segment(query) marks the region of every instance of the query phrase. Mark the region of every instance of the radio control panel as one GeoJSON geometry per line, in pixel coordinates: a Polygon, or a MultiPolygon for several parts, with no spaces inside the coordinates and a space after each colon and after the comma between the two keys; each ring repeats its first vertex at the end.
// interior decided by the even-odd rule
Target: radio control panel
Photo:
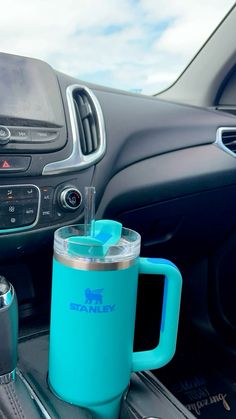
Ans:
{"type": "Polygon", "coordinates": [[[0,125],[0,153],[10,152],[14,151],[18,152],[31,151],[29,152],[46,151],[53,151],[61,148],[65,145],[66,141],[66,133],[64,128],[60,127],[40,127],[18,126],[12,126],[0,125]]]}

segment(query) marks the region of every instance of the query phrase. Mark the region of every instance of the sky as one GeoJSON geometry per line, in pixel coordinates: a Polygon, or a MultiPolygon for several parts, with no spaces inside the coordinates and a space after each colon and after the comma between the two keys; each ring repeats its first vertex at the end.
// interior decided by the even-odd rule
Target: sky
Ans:
{"type": "Polygon", "coordinates": [[[42,59],[50,64],[54,68],[82,80],[126,90],[148,94],[153,94],[168,86],[174,81],[235,2],[231,0],[19,0],[0,1],[1,11],[0,40],[0,51],[15,54],[42,59]]]}

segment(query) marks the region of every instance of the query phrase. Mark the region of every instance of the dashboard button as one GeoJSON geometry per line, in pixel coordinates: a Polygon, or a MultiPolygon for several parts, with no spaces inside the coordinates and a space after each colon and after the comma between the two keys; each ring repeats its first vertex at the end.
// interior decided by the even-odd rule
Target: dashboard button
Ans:
{"type": "Polygon", "coordinates": [[[22,211],[23,217],[30,217],[34,219],[35,219],[37,215],[38,205],[36,201],[32,200],[25,200],[27,201],[23,201],[22,206],[22,211]]]}
{"type": "Polygon", "coordinates": [[[21,156],[12,156],[0,155],[0,173],[9,172],[18,172],[25,171],[29,168],[31,160],[31,157],[21,156]]]}
{"type": "Polygon", "coordinates": [[[38,196],[38,191],[35,187],[31,186],[26,186],[28,187],[23,187],[21,190],[21,196],[22,198],[31,199],[36,199],[38,196]]]}
{"type": "Polygon", "coordinates": [[[10,140],[11,134],[10,130],[6,127],[4,126],[0,126],[0,145],[3,145],[7,144],[10,140]]]}
{"type": "Polygon", "coordinates": [[[0,229],[7,229],[16,228],[24,225],[24,221],[21,215],[13,214],[11,215],[1,217],[0,224],[0,229]]]}
{"type": "Polygon", "coordinates": [[[18,214],[22,213],[22,208],[20,202],[16,200],[11,200],[13,201],[6,201],[1,203],[0,206],[1,214],[5,215],[14,214],[18,214]]]}
{"type": "Polygon", "coordinates": [[[53,219],[58,221],[63,219],[65,215],[65,213],[59,209],[57,209],[54,211],[53,218],[53,219]]]}
{"type": "Polygon", "coordinates": [[[41,209],[40,218],[41,216],[41,222],[43,222],[43,223],[52,219],[52,209],[48,208],[50,209],[41,209]]]}
{"type": "Polygon", "coordinates": [[[0,199],[4,199],[4,200],[6,199],[13,200],[18,196],[17,193],[18,188],[14,188],[8,187],[10,188],[1,188],[0,191],[0,199]]]}
{"type": "Polygon", "coordinates": [[[47,205],[48,202],[52,201],[53,195],[53,189],[54,188],[45,186],[40,189],[41,191],[41,199],[42,205],[47,205]]]}
{"type": "Polygon", "coordinates": [[[6,200],[10,200],[10,201],[16,198],[16,190],[14,188],[8,187],[10,188],[0,188],[0,202],[5,202],[6,200]]]}
{"type": "Polygon", "coordinates": [[[33,142],[37,142],[41,143],[42,142],[46,142],[55,140],[58,136],[58,131],[43,129],[31,129],[31,138],[33,142]]]}
{"type": "Polygon", "coordinates": [[[33,207],[25,207],[23,211],[22,219],[25,226],[26,225],[33,224],[36,219],[37,213],[37,208],[33,207]]]}
{"type": "Polygon", "coordinates": [[[31,141],[31,138],[30,131],[28,128],[20,127],[10,127],[11,139],[11,140],[19,142],[27,142],[31,141]]]}
{"type": "Polygon", "coordinates": [[[23,215],[31,215],[36,217],[37,213],[37,207],[35,206],[27,206],[29,207],[24,207],[23,210],[23,215]]]}

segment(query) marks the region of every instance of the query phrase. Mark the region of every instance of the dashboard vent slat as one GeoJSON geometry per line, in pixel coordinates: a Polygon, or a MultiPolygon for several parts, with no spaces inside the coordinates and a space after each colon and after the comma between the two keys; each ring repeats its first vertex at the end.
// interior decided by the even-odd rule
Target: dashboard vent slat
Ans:
{"type": "Polygon", "coordinates": [[[79,133],[81,149],[83,155],[85,156],[90,155],[97,151],[99,144],[99,133],[98,122],[95,108],[92,100],[90,96],[83,89],[79,89],[73,91],[73,98],[76,111],[77,121],[79,133]]]}
{"type": "Polygon", "coordinates": [[[91,89],[85,85],[79,84],[71,84],[66,89],[66,96],[68,108],[69,122],[71,129],[68,139],[72,146],[70,155],[64,159],[51,162],[46,165],[43,170],[43,175],[52,175],[62,173],[75,172],[90,167],[95,164],[103,158],[106,152],[106,134],[103,113],[100,103],[97,97],[91,89]]]}
{"type": "Polygon", "coordinates": [[[222,133],[222,143],[230,150],[235,153],[236,149],[236,131],[225,131],[223,132],[222,133]]]}
{"type": "Polygon", "coordinates": [[[233,156],[236,157],[236,128],[234,127],[222,127],[217,130],[216,143],[219,147],[233,156]]]}

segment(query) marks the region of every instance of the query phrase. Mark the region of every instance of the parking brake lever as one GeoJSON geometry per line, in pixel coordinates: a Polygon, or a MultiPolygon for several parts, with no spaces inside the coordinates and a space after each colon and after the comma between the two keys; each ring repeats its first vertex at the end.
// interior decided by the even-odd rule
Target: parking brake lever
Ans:
{"type": "Polygon", "coordinates": [[[8,383],[15,380],[15,372],[17,361],[18,327],[18,307],[16,294],[14,289],[12,285],[6,280],[4,276],[0,276],[0,355],[0,385],[8,383]]]}

